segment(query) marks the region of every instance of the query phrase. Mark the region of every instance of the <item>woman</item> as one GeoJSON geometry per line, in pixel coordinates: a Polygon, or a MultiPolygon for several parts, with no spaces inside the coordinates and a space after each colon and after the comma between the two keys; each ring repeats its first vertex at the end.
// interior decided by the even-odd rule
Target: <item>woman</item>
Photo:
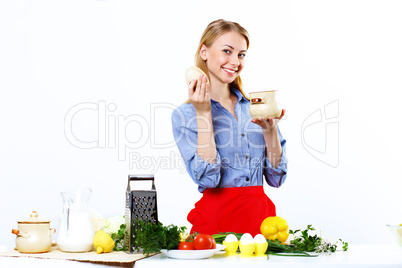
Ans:
{"type": "Polygon", "coordinates": [[[287,161],[285,147],[286,142],[282,137],[277,125],[278,121],[283,117],[285,109],[279,119],[267,118],[252,119],[249,113],[250,102],[244,94],[240,77],[249,44],[248,32],[237,23],[223,20],[218,20],[209,24],[202,36],[196,55],[196,66],[204,71],[207,76],[203,75],[187,84],[189,100],[174,111],[172,115],[173,133],[189,174],[198,187],[203,196],[188,215],[188,221],[193,224],[191,232],[210,234],[221,232],[229,232],[258,234],[261,223],[266,217],[276,215],[275,206],[263,191],[263,176],[271,187],[279,187],[285,182],[287,171],[287,161]]]}

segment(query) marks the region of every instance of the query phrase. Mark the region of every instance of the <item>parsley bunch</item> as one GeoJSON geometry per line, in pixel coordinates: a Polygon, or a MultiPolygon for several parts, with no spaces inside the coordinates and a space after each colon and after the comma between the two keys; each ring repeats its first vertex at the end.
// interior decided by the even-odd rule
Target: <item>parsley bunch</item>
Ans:
{"type": "MultiPolygon", "coordinates": [[[[307,232],[316,230],[311,226],[313,225],[308,225],[306,229],[302,231],[300,230],[289,230],[289,233],[294,235],[294,239],[290,241],[291,244],[296,246],[300,250],[308,252],[319,252],[317,253],[326,252],[335,252],[337,247],[337,242],[333,244],[329,242],[325,241],[319,236],[317,234],[311,235],[307,232]],[[296,235],[300,232],[301,236],[296,235]]],[[[343,241],[340,238],[339,240],[342,244],[343,251],[347,251],[348,247],[348,243],[343,241]]]]}
{"type": "Polygon", "coordinates": [[[180,233],[185,231],[186,227],[178,227],[174,225],[164,226],[160,221],[155,224],[150,222],[146,222],[139,220],[134,223],[134,243],[138,252],[141,248],[143,250],[143,254],[147,256],[151,253],[156,253],[163,249],[177,249],[180,242],[180,233]]]}

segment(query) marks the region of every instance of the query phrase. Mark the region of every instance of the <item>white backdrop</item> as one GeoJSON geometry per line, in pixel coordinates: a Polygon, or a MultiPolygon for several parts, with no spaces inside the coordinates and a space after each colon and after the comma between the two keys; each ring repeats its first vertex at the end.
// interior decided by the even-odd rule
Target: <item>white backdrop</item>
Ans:
{"type": "Polygon", "coordinates": [[[193,64],[194,55],[201,33],[210,21],[220,18],[237,21],[250,32],[251,43],[242,75],[247,92],[264,89],[278,89],[282,104],[287,110],[287,116],[279,125],[288,143],[289,172],[286,184],[277,189],[266,186],[266,192],[277,205],[277,214],[288,220],[291,229],[305,228],[310,223],[326,238],[346,240],[350,243],[391,243],[392,239],[384,225],[389,222],[402,222],[400,156],[402,147],[400,121],[401,105],[397,95],[402,88],[402,16],[402,3],[398,1],[236,1],[109,1],[82,0],[78,1],[12,1],[0,0],[0,244],[12,249],[15,238],[10,229],[17,227],[17,221],[29,216],[30,211],[37,210],[40,217],[52,220],[52,227],[58,228],[58,218],[62,208],[61,191],[74,186],[88,186],[93,190],[90,207],[106,217],[124,214],[127,174],[155,173],[159,202],[157,206],[161,223],[189,226],[185,217],[200,196],[195,185],[186,173],[173,140],[170,119],[172,109],[187,99],[183,70],[193,64]]]}

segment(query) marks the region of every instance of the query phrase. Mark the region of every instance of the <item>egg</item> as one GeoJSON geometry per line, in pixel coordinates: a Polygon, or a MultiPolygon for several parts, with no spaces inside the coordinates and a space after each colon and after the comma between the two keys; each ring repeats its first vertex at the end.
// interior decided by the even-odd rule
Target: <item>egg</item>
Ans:
{"type": "Polygon", "coordinates": [[[254,242],[257,243],[261,243],[259,244],[267,242],[265,237],[261,234],[257,234],[254,238],[254,242]]]}
{"type": "Polygon", "coordinates": [[[263,235],[261,234],[257,234],[254,238],[255,247],[254,251],[256,256],[264,256],[265,253],[268,247],[268,245],[267,241],[263,235]]]}
{"type": "Polygon", "coordinates": [[[252,236],[250,235],[252,234],[246,233],[244,234],[243,234],[240,240],[240,244],[241,243],[245,245],[249,244],[253,244],[254,242],[254,240],[252,236]]]}
{"type": "Polygon", "coordinates": [[[244,233],[240,240],[239,246],[241,254],[241,256],[245,257],[249,257],[253,256],[254,251],[255,247],[254,240],[250,233],[244,233]]]}
{"type": "Polygon", "coordinates": [[[227,243],[231,242],[238,241],[237,237],[233,234],[228,234],[230,235],[227,235],[224,241],[229,242],[227,243]]]}

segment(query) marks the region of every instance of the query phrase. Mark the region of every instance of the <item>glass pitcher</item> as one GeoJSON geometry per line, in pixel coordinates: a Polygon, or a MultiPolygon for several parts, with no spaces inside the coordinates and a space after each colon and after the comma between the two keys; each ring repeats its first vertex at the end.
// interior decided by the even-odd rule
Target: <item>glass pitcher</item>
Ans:
{"type": "Polygon", "coordinates": [[[84,188],[76,188],[67,190],[61,193],[63,200],[63,210],[61,215],[57,241],[60,250],[67,252],[86,252],[92,250],[94,233],[88,207],[90,197],[92,190],[86,187],[84,188]]]}

